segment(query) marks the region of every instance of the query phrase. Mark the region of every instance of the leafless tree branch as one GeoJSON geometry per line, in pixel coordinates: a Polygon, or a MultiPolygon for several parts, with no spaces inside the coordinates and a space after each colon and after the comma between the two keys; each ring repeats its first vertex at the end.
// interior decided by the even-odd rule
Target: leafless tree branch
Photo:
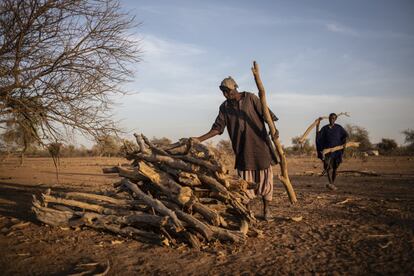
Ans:
{"type": "Polygon", "coordinates": [[[132,78],[131,65],[139,61],[139,49],[136,41],[128,37],[128,32],[134,26],[134,17],[122,12],[118,0],[62,0],[58,1],[42,0],[3,0],[0,4],[0,124],[4,125],[8,121],[16,121],[16,118],[24,118],[28,128],[37,130],[36,135],[39,140],[44,138],[55,140],[62,136],[64,129],[75,129],[91,137],[98,137],[120,129],[111,118],[111,96],[124,94],[119,85],[132,78]]]}

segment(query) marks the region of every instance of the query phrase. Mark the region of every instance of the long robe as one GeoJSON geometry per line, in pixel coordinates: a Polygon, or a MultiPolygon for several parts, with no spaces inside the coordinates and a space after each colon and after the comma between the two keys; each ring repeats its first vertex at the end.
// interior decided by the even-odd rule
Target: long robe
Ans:
{"type": "MultiPolygon", "coordinates": [[[[224,101],[220,106],[218,115],[211,129],[217,130],[221,135],[226,127],[231,140],[234,153],[236,157],[235,168],[241,171],[252,170],[263,170],[268,168],[274,160],[272,157],[268,136],[264,121],[262,105],[259,98],[251,92],[241,92],[242,96],[239,101],[229,100],[224,101]]],[[[277,121],[277,117],[270,111],[273,120],[277,121]]]]}
{"type": "MultiPolygon", "coordinates": [[[[322,160],[328,156],[322,156],[322,151],[325,149],[334,147],[345,144],[348,134],[342,126],[338,124],[334,124],[331,128],[330,125],[325,125],[318,133],[316,139],[316,145],[318,157],[322,160]]],[[[343,150],[339,150],[328,154],[330,159],[339,165],[342,161],[343,150]]]]}

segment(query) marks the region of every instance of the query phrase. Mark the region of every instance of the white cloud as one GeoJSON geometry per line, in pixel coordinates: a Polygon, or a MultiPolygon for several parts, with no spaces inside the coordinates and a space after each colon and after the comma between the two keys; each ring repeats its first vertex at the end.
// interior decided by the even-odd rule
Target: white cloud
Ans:
{"type": "Polygon", "coordinates": [[[199,55],[206,52],[198,46],[193,44],[188,43],[184,43],[160,38],[153,35],[143,35],[141,40],[142,42],[142,47],[144,54],[148,60],[155,58],[161,59],[162,58],[167,58],[171,55],[181,57],[199,55]]]}
{"type": "MultiPolygon", "coordinates": [[[[334,112],[350,112],[351,118],[341,117],[337,122],[342,125],[351,124],[361,126],[366,128],[370,134],[372,143],[379,142],[381,138],[393,138],[399,143],[403,143],[402,130],[413,127],[414,116],[411,111],[414,102],[409,98],[401,99],[378,97],[323,95],[307,95],[300,93],[274,93],[268,92],[268,103],[271,108],[280,119],[277,124],[284,145],[290,145],[291,138],[302,134],[305,130],[317,117],[334,112]]],[[[142,132],[148,136],[165,137],[175,140],[184,137],[197,136],[203,134],[209,130],[218,112],[218,107],[224,99],[219,93],[211,93],[189,94],[181,93],[167,94],[155,91],[150,91],[126,98],[125,103],[118,111],[118,117],[122,118],[127,128],[134,131],[142,132]]],[[[217,138],[216,140],[229,138],[226,134],[217,138]]],[[[312,141],[314,136],[312,133],[309,137],[312,141]]]]}
{"type": "Polygon", "coordinates": [[[356,31],[348,27],[335,23],[327,23],[325,26],[328,30],[332,32],[337,33],[354,36],[359,36],[359,33],[356,31]]]}

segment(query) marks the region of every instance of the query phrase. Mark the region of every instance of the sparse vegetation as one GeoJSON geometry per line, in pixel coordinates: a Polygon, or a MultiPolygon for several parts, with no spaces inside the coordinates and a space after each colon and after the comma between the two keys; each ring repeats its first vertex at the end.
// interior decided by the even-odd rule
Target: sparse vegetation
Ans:
{"type": "Polygon", "coordinates": [[[392,139],[382,138],[381,142],[377,144],[377,147],[381,155],[382,154],[389,154],[396,150],[398,147],[398,145],[395,140],[392,139]]]}
{"type": "Polygon", "coordinates": [[[313,146],[310,144],[310,140],[308,139],[307,139],[302,143],[300,142],[300,138],[302,137],[296,136],[298,137],[293,137],[291,141],[292,141],[292,146],[287,148],[286,151],[287,153],[295,155],[309,155],[315,151],[313,146]]]}

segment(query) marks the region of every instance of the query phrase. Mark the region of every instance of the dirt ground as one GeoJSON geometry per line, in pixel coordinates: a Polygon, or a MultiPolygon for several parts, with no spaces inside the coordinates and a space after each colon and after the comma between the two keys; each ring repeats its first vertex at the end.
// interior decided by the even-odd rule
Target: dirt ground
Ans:
{"type": "MultiPolygon", "coordinates": [[[[0,163],[0,275],[65,275],[82,272],[93,266],[94,273],[101,273],[109,267],[108,275],[137,275],[156,274],[179,275],[206,275],[343,274],[393,274],[414,275],[414,159],[407,157],[371,157],[367,159],[346,159],[339,170],[361,170],[375,172],[380,176],[363,176],[356,174],[340,174],[337,181],[338,191],[331,191],[324,187],[328,178],[310,174],[322,172],[321,163],[315,158],[289,158],[289,168],[291,179],[298,196],[298,203],[292,207],[280,182],[276,182],[273,200],[271,206],[275,220],[268,223],[260,221],[257,227],[264,231],[264,239],[250,238],[242,245],[216,245],[197,251],[184,247],[173,249],[143,243],[92,230],[76,230],[47,226],[38,222],[30,211],[32,195],[50,188],[57,191],[73,191],[102,192],[112,189],[112,183],[117,182],[117,177],[100,173],[102,168],[128,162],[124,159],[110,158],[66,158],[61,160],[61,171],[59,184],[57,185],[52,160],[48,158],[29,158],[21,168],[15,158],[0,163]],[[300,216],[304,219],[297,222],[289,218],[300,216]]],[[[253,208],[260,215],[261,205],[258,199],[253,208]]]]}

